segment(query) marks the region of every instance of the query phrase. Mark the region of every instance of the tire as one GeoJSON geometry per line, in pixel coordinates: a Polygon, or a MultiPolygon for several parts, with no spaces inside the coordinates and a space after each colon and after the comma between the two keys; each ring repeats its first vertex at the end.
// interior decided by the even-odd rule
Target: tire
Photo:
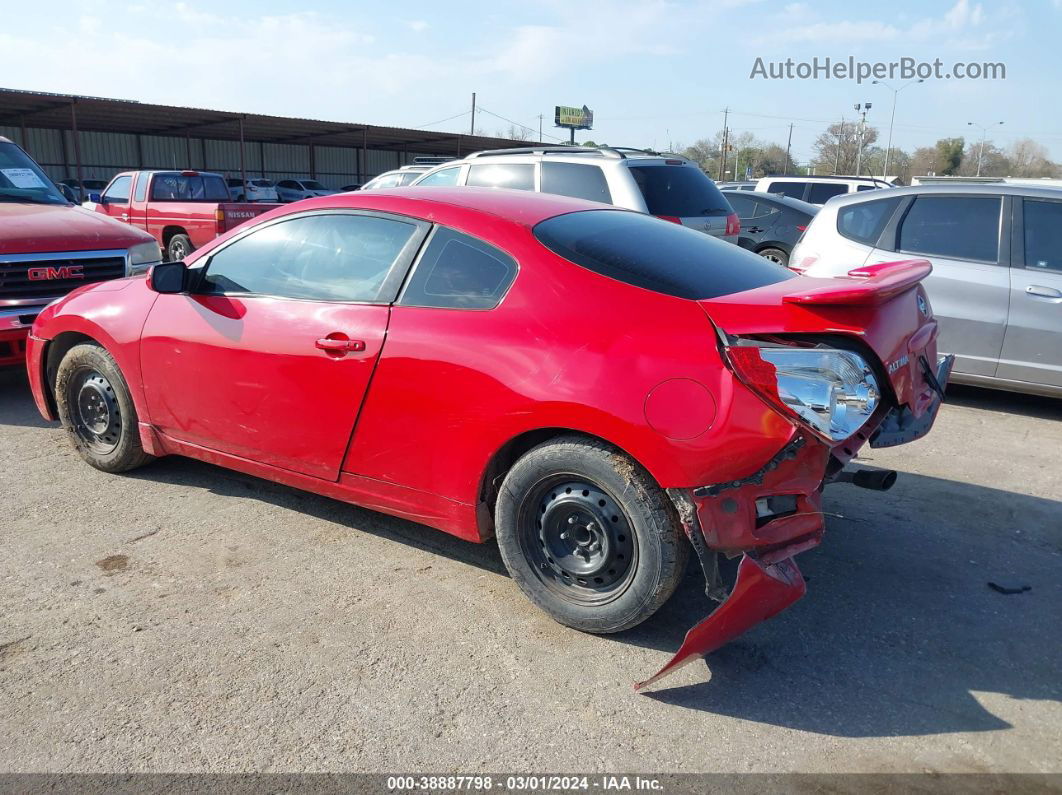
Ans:
{"type": "Polygon", "coordinates": [[[759,255],[773,262],[787,267],[789,262],[789,254],[782,249],[775,247],[767,247],[756,251],[759,255]]]}
{"type": "Polygon", "coordinates": [[[167,259],[172,262],[182,260],[194,251],[194,249],[188,236],[184,234],[175,234],[170,240],[167,246],[167,259]]]}
{"type": "Polygon", "coordinates": [[[96,343],[82,343],[70,349],[59,364],[55,386],[55,394],[59,417],[76,450],[85,461],[97,469],[111,473],[129,471],[154,459],[143,450],[139,436],[137,415],[125,379],[110,353],[96,343]]]}
{"type": "Polygon", "coordinates": [[[529,451],[514,464],[502,482],[495,513],[497,541],[508,572],[527,597],[560,623],[585,632],[604,634],[624,631],[646,620],[672,596],[685,570],[690,550],[670,500],[642,467],[619,450],[603,442],[568,435],[542,444],[529,451]]]}

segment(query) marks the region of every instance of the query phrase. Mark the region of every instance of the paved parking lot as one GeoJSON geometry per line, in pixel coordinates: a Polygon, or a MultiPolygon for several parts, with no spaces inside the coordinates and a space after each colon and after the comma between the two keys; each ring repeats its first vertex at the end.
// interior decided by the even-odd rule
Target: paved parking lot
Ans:
{"type": "Polygon", "coordinates": [[[495,545],[473,546],[420,526],[188,460],[166,459],[126,477],[107,476],[81,463],[57,429],[38,418],[21,372],[0,372],[0,704],[0,769],[7,771],[377,770],[492,771],[1061,771],[1062,767],[1062,402],[956,388],[931,437],[913,445],[869,453],[869,462],[901,471],[897,487],[883,495],[838,485],[828,492],[829,532],[823,547],[800,557],[809,595],[790,610],[640,696],[630,686],[660,666],[709,607],[694,566],[674,599],[649,624],[614,638],[589,637],[557,625],[529,604],[506,576],[495,545]],[[1003,596],[987,582],[1032,590],[1003,596]]]}

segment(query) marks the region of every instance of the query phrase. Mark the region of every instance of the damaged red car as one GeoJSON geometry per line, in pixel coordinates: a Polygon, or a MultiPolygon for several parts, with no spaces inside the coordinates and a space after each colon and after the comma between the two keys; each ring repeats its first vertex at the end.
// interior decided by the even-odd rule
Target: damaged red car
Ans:
{"type": "Polygon", "coordinates": [[[705,574],[708,594],[723,603],[689,633],[674,660],[642,685],[714,649],[797,600],[806,589],[793,557],[821,542],[823,485],[840,480],[886,489],[896,473],[845,468],[861,447],[907,443],[931,429],[951,366],[936,354],[937,327],[921,285],[931,266],[921,260],[873,265],[834,280],[800,277],[751,253],[680,225],[582,200],[518,191],[465,188],[414,188],[323,197],[276,209],[197,250],[187,261],[157,264],[149,275],[88,286],[48,306],[34,322],[26,361],[37,406],[46,419],[59,419],[82,458],[104,472],[124,472],[165,454],[191,457],[422,523],[475,542],[495,538],[514,581],[534,603],[562,624],[593,633],[618,633],[647,619],[673,594],[692,552],[705,574]],[[719,556],[740,557],[736,581],[728,588],[719,573],[719,556]]]}

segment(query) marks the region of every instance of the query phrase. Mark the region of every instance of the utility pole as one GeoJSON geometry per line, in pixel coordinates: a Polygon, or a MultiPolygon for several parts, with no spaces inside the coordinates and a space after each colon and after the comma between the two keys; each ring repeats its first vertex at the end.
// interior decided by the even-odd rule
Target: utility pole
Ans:
{"type": "Polygon", "coordinates": [[[787,175],[790,169],[790,159],[791,143],[793,127],[793,123],[790,123],[789,128],[789,133],[787,142],[784,174],[787,175]]]}
{"type": "Polygon", "coordinates": [[[476,94],[474,91],[472,94],[471,121],[470,124],[470,135],[475,136],[475,123],[476,101],[476,94]]]}
{"type": "Polygon", "coordinates": [[[833,172],[836,175],[839,171],[839,166],[843,139],[845,128],[845,123],[843,115],[841,118],[839,130],[837,147],[835,155],[835,166],[833,172]]]}
{"type": "Polygon", "coordinates": [[[864,142],[866,114],[872,108],[871,103],[867,102],[862,104],[856,103],[854,107],[857,113],[861,115],[858,137],[858,144],[855,176],[860,176],[862,151],[864,142]]]}
{"type": "Polygon", "coordinates": [[[881,80],[874,80],[872,84],[880,84],[893,91],[893,99],[888,138],[888,142],[885,155],[882,179],[887,179],[887,175],[890,158],[897,99],[898,93],[912,84],[926,82],[922,77],[907,83],[894,90],[891,85],[881,80]]]}
{"type": "Polygon", "coordinates": [[[728,133],[727,122],[728,124],[728,107],[724,109],[724,125],[718,181],[725,181],[725,168],[727,157],[728,133]]]}
{"type": "MultiPolygon", "coordinates": [[[[974,126],[982,130],[982,136],[979,149],[977,168],[976,176],[980,177],[982,165],[983,153],[987,130],[987,126],[982,125],[972,122],[967,122],[968,126],[974,126]]],[[[995,124],[1000,125],[1004,124],[1004,121],[1000,121],[995,124]]],[[[988,125],[992,127],[996,125],[988,125]]]]}
{"type": "Polygon", "coordinates": [[[543,120],[543,114],[538,114],[539,124],[539,134],[538,141],[540,144],[543,140],[542,130],[543,120]]]}

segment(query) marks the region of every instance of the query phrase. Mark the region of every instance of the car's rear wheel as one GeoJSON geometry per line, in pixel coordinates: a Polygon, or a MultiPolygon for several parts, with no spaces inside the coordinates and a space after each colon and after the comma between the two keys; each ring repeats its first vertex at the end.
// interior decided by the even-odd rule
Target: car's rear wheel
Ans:
{"type": "Polygon", "coordinates": [[[529,599],[562,624],[593,633],[615,633],[633,627],[651,616],[673,593],[684,572],[688,554],[688,546],[668,498],[639,465],[615,447],[582,437],[569,435],[535,447],[516,462],[503,480],[496,508],[496,530],[501,554],[510,574],[529,599]]]}
{"type": "Polygon", "coordinates": [[[169,261],[173,262],[182,260],[190,254],[194,249],[188,236],[183,234],[175,234],[170,240],[167,246],[167,256],[169,261]]]}
{"type": "Polygon", "coordinates": [[[96,343],[83,343],[70,349],[59,364],[56,377],[55,396],[59,417],[80,456],[95,468],[112,473],[130,470],[153,460],[142,448],[139,436],[137,415],[125,379],[110,353],[96,343]]]}
{"type": "Polygon", "coordinates": [[[782,249],[775,247],[768,247],[760,250],[757,253],[768,260],[784,266],[788,266],[789,260],[789,254],[782,249]]]}

